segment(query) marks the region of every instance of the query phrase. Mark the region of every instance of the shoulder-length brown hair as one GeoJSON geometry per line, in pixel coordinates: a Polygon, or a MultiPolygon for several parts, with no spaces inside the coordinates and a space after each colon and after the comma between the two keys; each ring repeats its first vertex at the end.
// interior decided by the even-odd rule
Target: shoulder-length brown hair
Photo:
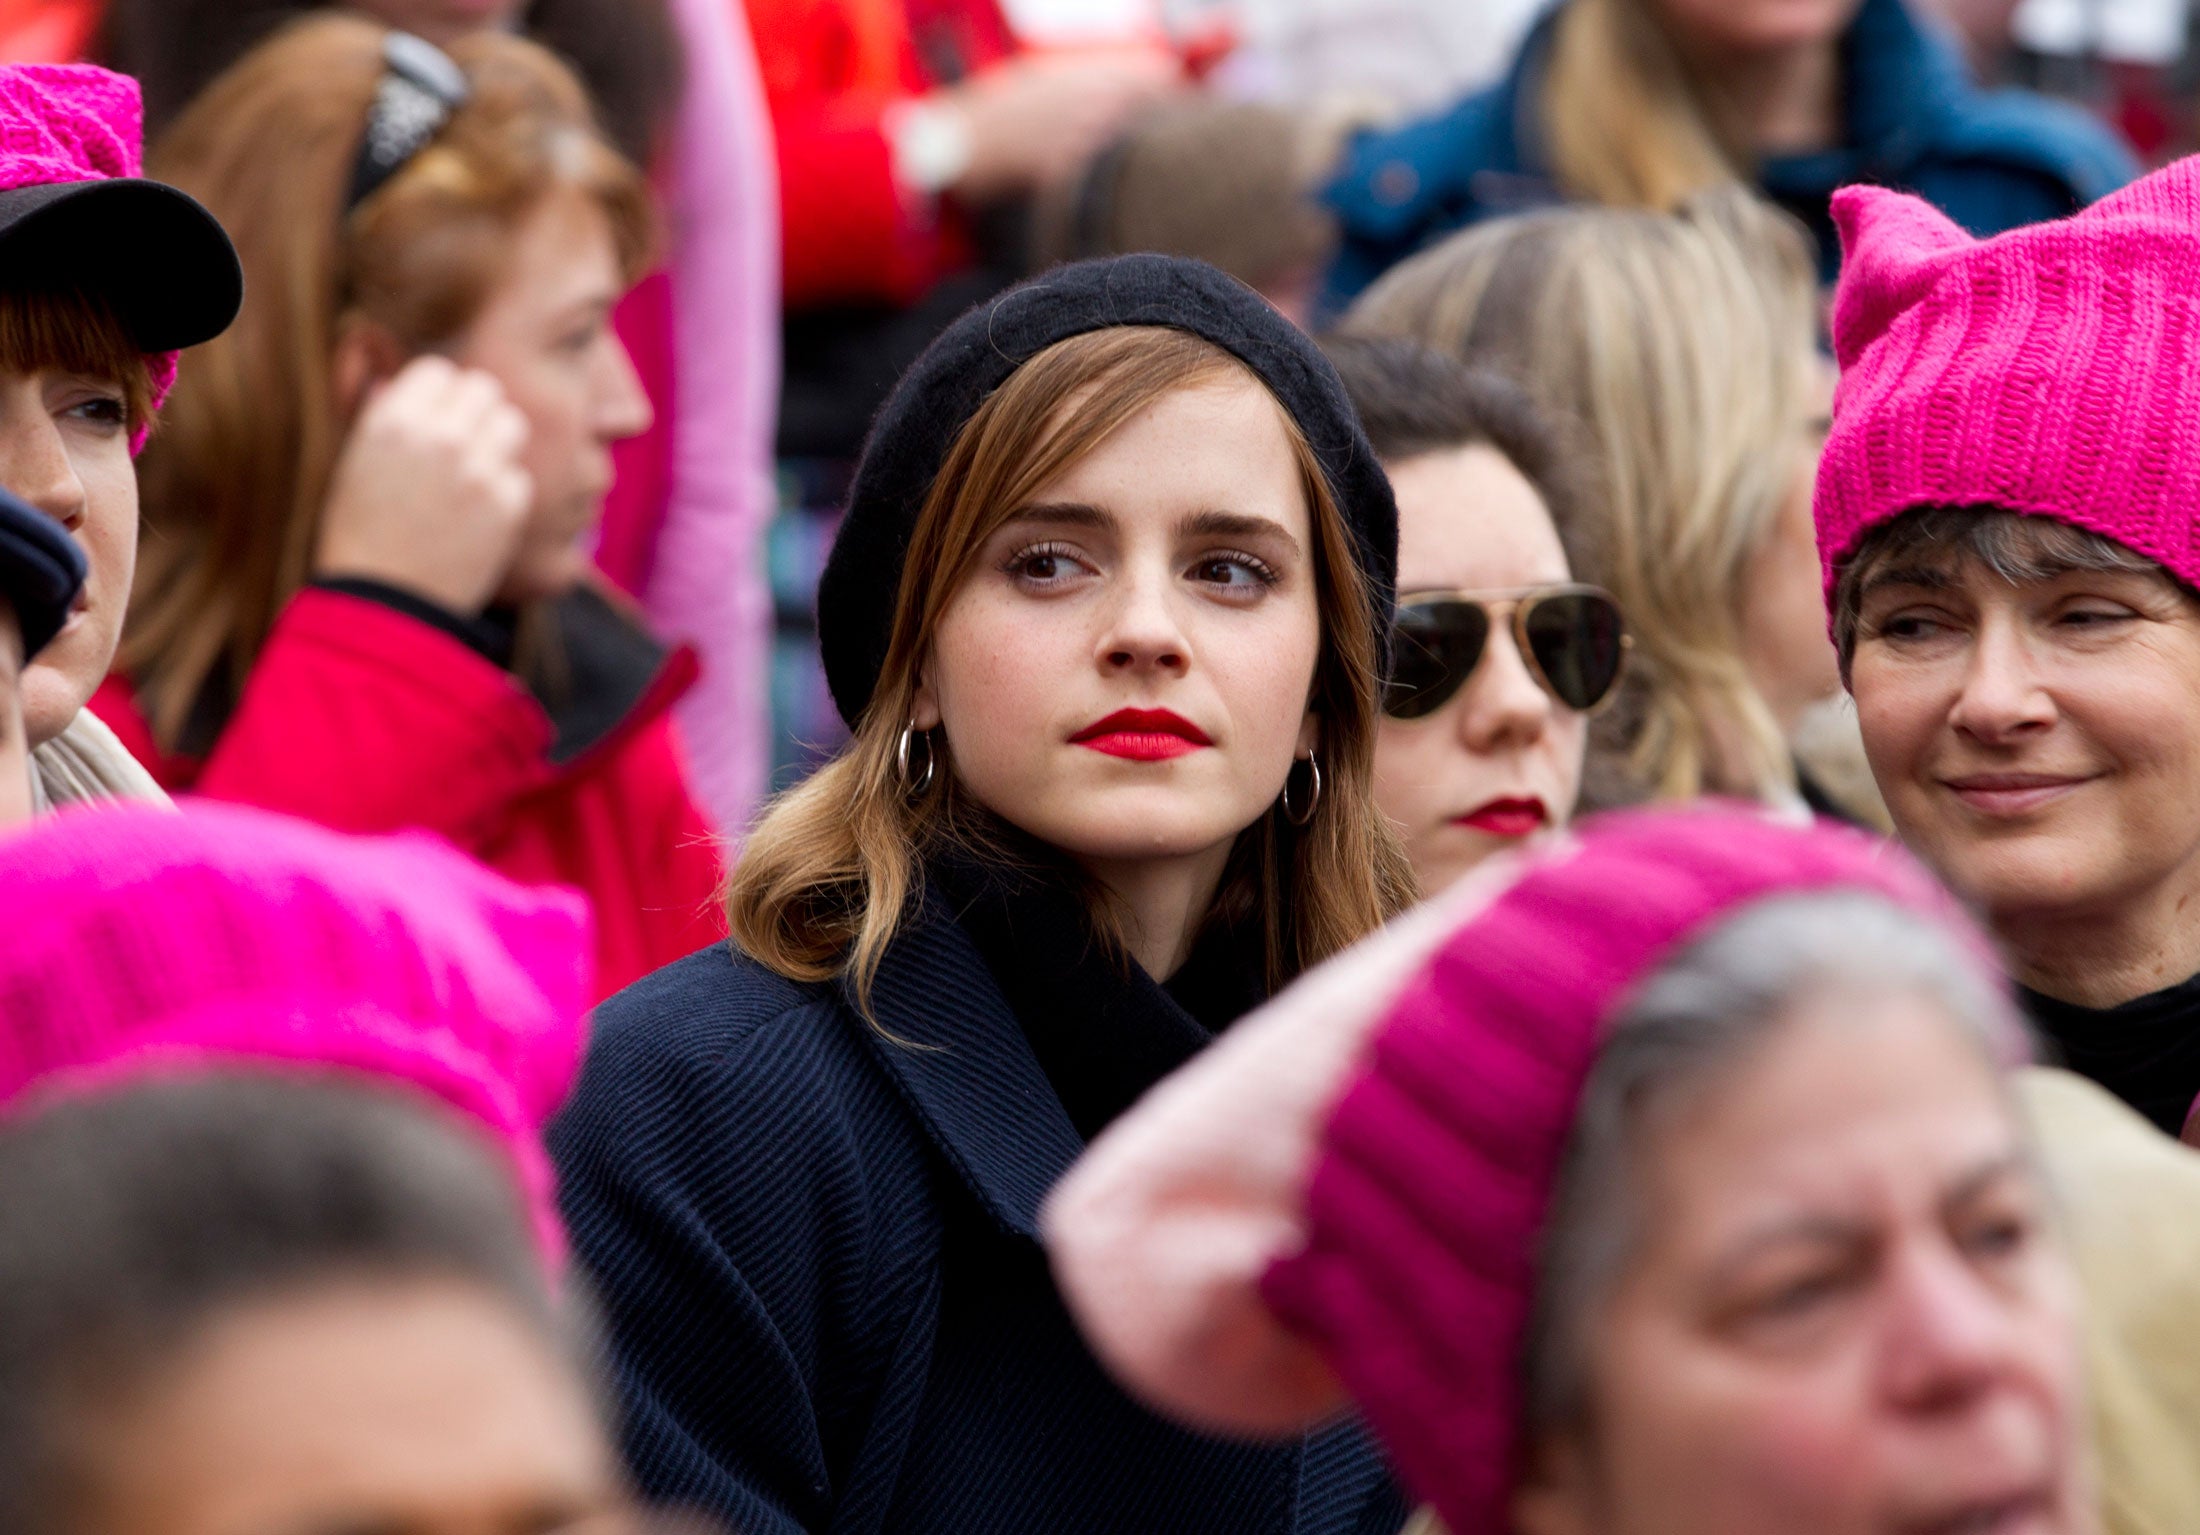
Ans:
{"type": "Polygon", "coordinates": [[[330,14],[302,21],[261,46],[217,80],[154,149],[148,171],[202,200],[230,231],[245,268],[247,302],[228,333],[192,352],[140,468],[145,532],[119,666],[132,677],[157,737],[171,750],[209,680],[240,690],[278,613],[309,578],[331,471],[350,425],[332,383],[337,338],[351,325],[370,322],[413,353],[449,343],[469,325],[493,290],[515,231],[553,190],[576,187],[605,208],[629,279],[647,262],[652,227],[647,192],[637,172],[599,137],[579,81],[545,49],[509,35],[477,34],[451,48],[473,91],[430,145],[356,209],[345,208],[356,153],[382,72],[385,26],[330,14]]]}
{"type": "MultiPolygon", "coordinates": [[[[852,741],[839,757],[773,804],[748,839],[728,889],[729,924],[738,946],[783,976],[810,982],[844,975],[862,1008],[879,965],[922,887],[922,861],[930,847],[988,841],[986,817],[943,766],[923,794],[911,794],[896,764],[897,739],[912,713],[918,674],[941,620],[991,534],[1048,482],[1084,458],[1141,409],[1175,391],[1252,373],[1227,353],[1188,332],[1131,325],[1088,333],[1054,344],[1019,367],[961,429],[918,516],[902,574],[885,665],[852,741]]],[[[1411,902],[1414,890],[1402,849],[1373,801],[1371,763],[1378,716],[1378,679],[1371,599],[1334,497],[1309,444],[1285,415],[1309,509],[1323,641],[1310,700],[1321,726],[1317,754],[1323,788],[1309,825],[1295,829],[1274,809],[1238,836],[1210,922],[1259,923],[1269,984],[1275,987],[1365,935],[1411,902]]],[[[1099,932],[1122,952],[1120,928],[1103,894],[1088,882],[1082,890],[1099,932]]]]}

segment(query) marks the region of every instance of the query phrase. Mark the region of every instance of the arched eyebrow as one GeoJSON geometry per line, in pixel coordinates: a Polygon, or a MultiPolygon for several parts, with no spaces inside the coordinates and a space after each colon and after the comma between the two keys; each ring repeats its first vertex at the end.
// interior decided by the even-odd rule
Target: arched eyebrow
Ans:
{"type": "MultiPolygon", "coordinates": [[[[1178,536],[1188,538],[1266,539],[1278,542],[1296,558],[1304,553],[1298,539],[1280,523],[1271,518],[1219,509],[1207,509],[1188,515],[1178,526],[1178,536]]],[[[1010,516],[1003,525],[1041,524],[1097,530],[1113,529],[1117,524],[1114,515],[1089,503],[1038,503],[1022,508],[1010,516]]]]}
{"type": "Polygon", "coordinates": [[[1217,509],[1211,509],[1193,514],[1180,525],[1180,535],[1187,537],[1216,537],[1246,539],[1264,538],[1278,541],[1296,557],[1303,552],[1297,538],[1279,522],[1269,518],[1217,509]]]}
{"type": "Polygon", "coordinates": [[[1037,503],[1020,509],[1005,520],[1004,526],[1029,523],[1042,523],[1099,530],[1115,526],[1115,518],[1100,508],[1086,503],[1037,503]]]}

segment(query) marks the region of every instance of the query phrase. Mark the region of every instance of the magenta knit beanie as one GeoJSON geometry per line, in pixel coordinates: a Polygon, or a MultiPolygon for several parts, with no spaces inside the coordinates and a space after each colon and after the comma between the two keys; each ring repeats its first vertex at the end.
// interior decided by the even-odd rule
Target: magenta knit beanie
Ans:
{"type": "Polygon", "coordinates": [[[265,812],[201,801],[180,814],[141,807],[70,810],[0,841],[0,1106],[34,1092],[72,1091],[145,1072],[241,1062],[357,1072],[425,1091],[472,1118],[509,1151],[548,1257],[562,1258],[563,1241],[541,1129],[568,1093],[582,1052],[594,952],[584,902],[571,892],[515,886],[427,835],[356,839],[265,812]]]}
{"type": "Polygon", "coordinates": [[[1977,241],[1917,197],[1871,187],[1844,187],[1831,203],[1845,252],[1831,323],[1841,373],[1833,424],[1816,484],[1815,517],[1829,605],[1838,568],[1872,527],[1923,506],[1987,506],[2052,517],[2115,539],[2200,588],[2200,432],[2200,156],[2161,169],[2072,217],[1977,241]]]}
{"type": "Polygon", "coordinates": [[[1577,1104],[1605,1029],[1634,988],[1680,947],[1758,898],[1839,886],[1875,892],[1963,932],[1989,967],[1988,951],[1940,888],[1892,845],[1832,826],[1796,827],[1732,806],[1619,814],[1593,821],[1448,938],[1380,1026],[1359,1075],[1336,1105],[1306,1194],[1307,1243],[1267,1269],[1261,1294],[1286,1324],[1314,1342],[1365,1413],[1410,1487],[1434,1504],[1454,1531],[1502,1532],[1520,1453],[1522,1351],[1536,1282],[1539,1239],[1577,1104]]]}

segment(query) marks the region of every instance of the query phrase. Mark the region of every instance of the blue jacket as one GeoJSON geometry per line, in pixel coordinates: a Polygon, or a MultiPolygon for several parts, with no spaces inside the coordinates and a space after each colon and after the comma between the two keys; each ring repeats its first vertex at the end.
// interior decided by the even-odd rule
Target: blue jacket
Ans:
{"type": "Polygon", "coordinates": [[[889,949],[873,992],[878,1029],[861,1020],[836,986],[790,983],[720,944],[641,981],[603,1006],[580,1087],[552,1136],[571,1234],[607,1318],[629,1462],[647,1497],[708,1510],[738,1534],[909,1535],[1391,1535],[1407,1512],[1379,1459],[1355,1425],[1275,1448],[1200,1437],[1151,1415],[1113,1386],[1082,1344],[1057,1295],[1034,1230],[1042,1198],[1084,1145],[975,944],[953,919],[918,916],[889,949]]]}
{"type": "MultiPolygon", "coordinates": [[[[2024,91],[1980,89],[1952,44],[1919,24],[1900,0],[1866,0],[1843,40],[1848,142],[1834,151],[1769,159],[1759,167],[1760,191],[1803,221],[1817,242],[1822,280],[1833,280],[1840,256],[1828,204],[1838,186],[1869,181],[1916,192],[1977,236],[2064,215],[2120,187],[2138,173],[2134,159],[2114,133],[2077,107],[2024,91]]],[[[1508,78],[1439,115],[1358,140],[1326,196],[1342,222],[1343,246],[1330,274],[1326,299],[1339,310],[1389,267],[1457,229],[1490,217],[1562,201],[1542,147],[1541,94],[1556,9],[1530,33],[1508,78]]]]}

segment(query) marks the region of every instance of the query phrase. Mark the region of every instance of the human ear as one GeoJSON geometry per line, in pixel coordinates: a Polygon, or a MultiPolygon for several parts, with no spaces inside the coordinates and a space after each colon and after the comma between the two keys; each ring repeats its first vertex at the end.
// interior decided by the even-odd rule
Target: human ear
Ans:
{"type": "Polygon", "coordinates": [[[1294,754],[1299,759],[1311,758],[1318,748],[1320,731],[1320,717],[1310,709],[1302,719],[1294,754]]]}
{"type": "Polygon", "coordinates": [[[333,404],[339,417],[347,420],[356,413],[376,386],[394,376],[409,359],[409,353],[384,326],[354,316],[341,323],[333,351],[330,379],[333,404]]]}
{"type": "Polygon", "coordinates": [[[910,725],[919,732],[929,731],[941,724],[942,712],[929,679],[929,662],[918,667],[910,708],[910,725]]]}
{"type": "Polygon", "coordinates": [[[1518,1535],[1590,1535],[1601,1526],[1594,1516],[1593,1482],[1586,1447],[1577,1434],[1548,1434],[1534,1447],[1512,1497],[1510,1528],[1518,1535]]]}

